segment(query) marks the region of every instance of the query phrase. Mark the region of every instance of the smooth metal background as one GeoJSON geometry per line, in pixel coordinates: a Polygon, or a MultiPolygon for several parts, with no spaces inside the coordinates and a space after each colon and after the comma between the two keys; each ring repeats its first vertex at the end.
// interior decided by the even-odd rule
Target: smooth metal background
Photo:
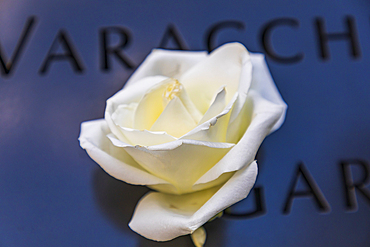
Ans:
{"type": "MultiPolygon", "coordinates": [[[[120,89],[133,71],[114,61],[112,70],[106,74],[100,70],[99,45],[99,28],[111,26],[124,26],[132,32],[132,42],[125,52],[137,66],[153,48],[158,47],[168,25],[174,23],[191,50],[206,50],[204,35],[211,26],[219,21],[236,20],[245,23],[245,30],[225,29],[218,34],[217,44],[233,41],[243,42],[251,52],[262,52],[260,32],[264,25],[275,18],[287,17],[299,20],[300,28],[280,27],[275,30],[272,37],[275,50],[280,54],[287,55],[304,52],[304,60],[294,64],[281,64],[266,57],[272,74],[283,97],[289,106],[286,120],[281,129],[266,138],[261,148],[259,163],[260,171],[256,185],[264,187],[267,212],[258,218],[236,220],[224,218],[209,223],[206,227],[208,233],[207,246],[370,246],[370,206],[362,196],[358,195],[358,211],[347,212],[339,162],[344,159],[360,159],[370,162],[370,99],[370,45],[370,3],[364,0],[322,1],[261,0],[243,1],[102,1],[81,1],[1,0],[0,5],[0,43],[9,58],[28,17],[37,16],[37,25],[11,77],[0,76],[0,246],[193,246],[188,236],[164,243],[157,243],[145,239],[130,230],[127,225],[137,202],[147,190],[143,187],[131,186],[112,178],[100,169],[78,145],[80,122],[103,117],[106,99],[120,89]],[[348,15],[355,17],[361,48],[361,59],[354,60],[349,54],[347,41],[330,42],[331,60],[323,61],[319,56],[314,19],[319,16],[325,19],[328,32],[344,32],[343,19],[348,15]],[[302,160],[324,194],[331,207],[330,213],[319,213],[312,199],[295,199],[290,214],[283,215],[282,210],[297,166],[302,160]],[[85,66],[85,73],[77,75],[67,62],[54,62],[46,75],[39,75],[38,71],[58,31],[63,28],[67,30],[85,66]]],[[[253,207],[252,196],[233,210],[244,211],[253,207]]]]}

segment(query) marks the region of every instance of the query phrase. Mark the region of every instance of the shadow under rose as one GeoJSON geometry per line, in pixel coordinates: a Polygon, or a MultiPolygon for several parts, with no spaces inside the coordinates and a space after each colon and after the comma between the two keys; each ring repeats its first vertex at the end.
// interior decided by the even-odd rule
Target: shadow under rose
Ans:
{"type": "Polygon", "coordinates": [[[110,221],[118,228],[122,230],[127,232],[131,231],[128,224],[133,214],[136,205],[142,196],[146,194],[150,190],[144,186],[138,186],[130,185],[126,183],[116,179],[107,174],[104,170],[99,168],[94,171],[93,176],[93,187],[96,203],[98,204],[99,208],[110,221]]]}
{"type": "MultiPolygon", "coordinates": [[[[95,169],[93,176],[93,188],[96,202],[103,213],[117,228],[126,233],[128,233],[138,240],[138,246],[143,247],[176,247],[180,246],[189,247],[195,247],[189,235],[179,237],[173,240],[165,242],[158,242],[147,239],[131,231],[128,225],[137,204],[141,197],[145,195],[150,190],[144,186],[135,186],[127,184],[112,177],[101,169],[95,169]]],[[[207,238],[205,246],[216,246],[214,247],[228,246],[224,241],[224,233],[227,223],[224,219],[217,219],[216,220],[206,223],[205,227],[207,234],[207,238]]]]}
{"type": "Polygon", "coordinates": [[[263,147],[263,143],[262,143],[256,154],[255,160],[257,160],[258,167],[259,173],[262,171],[263,164],[265,156],[265,152],[263,147]]]}

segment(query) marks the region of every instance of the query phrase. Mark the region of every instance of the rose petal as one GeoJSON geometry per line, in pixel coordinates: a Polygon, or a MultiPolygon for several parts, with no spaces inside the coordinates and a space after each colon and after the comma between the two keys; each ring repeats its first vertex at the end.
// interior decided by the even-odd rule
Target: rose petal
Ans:
{"type": "Polygon", "coordinates": [[[130,155],[128,155],[124,149],[116,147],[112,144],[106,136],[110,131],[106,122],[103,120],[97,120],[85,122],[81,124],[81,131],[79,139],[80,143],[80,146],[86,150],[91,158],[101,166],[107,173],[116,178],[131,184],[144,185],[165,184],[171,185],[167,182],[151,174],[146,171],[132,159],[130,155]]]}
{"type": "Polygon", "coordinates": [[[253,65],[253,76],[252,80],[251,89],[256,91],[264,98],[276,104],[276,105],[280,105],[284,106],[284,111],[278,120],[272,128],[271,131],[272,132],[276,130],[281,126],[284,121],[286,112],[287,105],[282,98],[271,76],[270,72],[268,68],[263,54],[251,54],[251,61],[253,65]]]}
{"type": "Polygon", "coordinates": [[[128,128],[120,127],[120,129],[122,133],[128,141],[127,144],[131,144],[133,146],[137,145],[144,146],[151,146],[171,142],[177,139],[163,131],[159,132],[160,131],[153,132],[155,131],[140,130],[132,129],[128,128]]]}
{"type": "Polygon", "coordinates": [[[217,49],[201,62],[183,74],[179,80],[185,87],[191,99],[199,110],[203,113],[205,113],[209,107],[214,96],[220,88],[226,84],[226,89],[228,93],[226,97],[226,102],[229,102],[238,89],[242,63],[248,56],[248,52],[242,44],[238,43],[229,43],[217,49]]]}
{"type": "Polygon", "coordinates": [[[285,105],[277,105],[265,99],[253,90],[250,90],[248,97],[252,102],[253,108],[253,118],[245,133],[238,143],[214,166],[203,175],[195,184],[195,185],[207,183],[221,176],[221,174],[238,170],[252,161],[255,157],[255,155],[260,145],[266,136],[270,133],[271,129],[285,112],[285,105]]]}
{"type": "Polygon", "coordinates": [[[247,93],[239,93],[230,115],[230,118],[227,130],[226,138],[226,142],[233,143],[237,143],[244,134],[250,123],[252,118],[253,112],[253,106],[252,99],[247,97],[247,93]]]}
{"type": "Polygon", "coordinates": [[[166,241],[182,235],[190,234],[200,227],[210,219],[223,210],[233,204],[245,198],[253,186],[257,175],[257,163],[254,162],[235,173],[233,177],[224,184],[224,185],[193,193],[179,196],[166,194],[155,192],[150,192],[142,198],[136,208],[132,219],[128,226],[134,231],[147,238],[159,241],[166,241]]]}
{"type": "MultiPolygon", "coordinates": [[[[225,183],[228,180],[234,175],[235,171],[233,172],[227,172],[223,173],[217,178],[208,182],[204,183],[195,183],[192,187],[193,192],[206,189],[225,183]]],[[[150,187],[153,187],[160,186],[162,185],[150,185],[150,187]]]]}
{"type": "Polygon", "coordinates": [[[134,84],[135,85],[130,86],[130,90],[123,89],[118,92],[107,100],[107,104],[105,112],[105,119],[107,122],[112,133],[116,135],[118,138],[124,142],[129,142],[126,138],[122,133],[120,129],[117,125],[112,119],[112,115],[117,109],[121,105],[128,105],[132,103],[137,103],[144,95],[148,88],[152,87],[162,81],[168,78],[167,77],[161,76],[154,76],[152,77],[148,77],[141,80],[134,84]]]}
{"type": "MultiPolygon", "coordinates": [[[[234,140],[230,142],[237,142],[241,137],[244,132],[250,121],[249,116],[251,112],[246,103],[248,92],[250,88],[252,79],[252,66],[251,57],[254,54],[252,53],[245,54],[242,59],[242,70],[240,75],[238,93],[238,100],[234,103],[232,111],[230,116],[229,131],[241,133],[235,138],[228,138],[234,140]],[[241,116],[246,116],[247,120],[240,120],[241,116]],[[234,122],[239,116],[239,120],[234,123],[234,122]],[[238,125],[242,123],[242,126],[238,125]]],[[[236,134],[228,134],[228,136],[233,135],[233,136],[236,134]]]]}
{"type": "Polygon", "coordinates": [[[135,111],[133,128],[140,130],[165,131],[172,136],[179,137],[194,128],[201,117],[200,113],[188,97],[186,92],[182,85],[176,80],[172,78],[168,78],[149,89],[139,102],[135,111]]]}
{"type": "Polygon", "coordinates": [[[173,79],[168,79],[159,83],[153,87],[148,90],[143,97],[139,102],[135,112],[134,119],[134,128],[140,130],[150,130],[152,126],[158,118],[163,111],[165,107],[163,100],[163,94],[168,86],[173,83],[173,79]]]}
{"type": "Polygon", "coordinates": [[[140,66],[134,73],[126,83],[126,87],[128,86],[135,85],[137,81],[149,76],[162,75],[167,77],[171,77],[176,79],[180,78],[183,73],[188,70],[196,64],[206,58],[207,52],[173,51],[168,50],[154,49],[146,58],[144,62],[140,66]]]}
{"type": "Polygon", "coordinates": [[[173,193],[181,194],[186,193],[193,192],[192,186],[199,178],[219,161],[235,144],[223,143],[215,143],[192,140],[179,140],[159,145],[146,147],[136,146],[130,146],[117,139],[110,137],[114,145],[123,147],[126,151],[135,161],[152,174],[169,182],[175,186],[177,190],[173,193]]]}
{"type": "Polygon", "coordinates": [[[242,67],[239,79],[238,88],[238,92],[241,93],[247,93],[251,85],[253,75],[252,70],[253,65],[251,59],[251,55],[254,53],[245,52],[247,53],[243,53],[241,57],[242,57],[241,62],[242,63],[241,67],[242,67]]]}
{"type": "Polygon", "coordinates": [[[132,128],[134,117],[135,110],[137,106],[137,103],[132,103],[128,105],[119,105],[112,115],[111,114],[111,118],[115,124],[120,126],[123,127],[132,128]]]}
{"type": "Polygon", "coordinates": [[[151,128],[151,131],[164,131],[170,135],[174,137],[180,137],[196,127],[196,123],[185,107],[181,101],[178,97],[174,97],[168,104],[151,128]]]}
{"type": "Polygon", "coordinates": [[[215,116],[214,116],[206,122],[199,125],[188,133],[181,137],[181,139],[187,139],[203,141],[214,142],[226,142],[226,136],[230,117],[230,113],[233,108],[233,106],[236,101],[238,97],[238,93],[236,93],[233,98],[229,103],[223,110],[222,112],[215,116]]]}
{"type": "Polygon", "coordinates": [[[161,82],[169,78],[161,75],[157,75],[155,76],[146,77],[140,80],[129,86],[126,86],[111,97],[107,100],[107,105],[108,107],[108,103],[116,107],[119,105],[123,104],[138,103],[139,101],[148,90],[149,89],[161,82]]]}
{"type": "Polygon", "coordinates": [[[185,89],[183,87],[178,96],[185,107],[196,123],[200,123],[199,122],[203,116],[200,112],[196,107],[189,97],[185,89]]]}
{"type": "MultiPolygon", "coordinates": [[[[193,185],[189,191],[189,193],[198,191],[211,188],[212,187],[217,186],[224,183],[229,179],[232,177],[235,172],[231,172],[227,173],[223,173],[220,177],[207,183],[193,185]]],[[[154,185],[147,185],[152,189],[165,193],[172,194],[179,194],[179,191],[175,189],[177,188],[171,184],[171,186],[168,186],[168,184],[158,184],[154,185]]]]}
{"type": "Polygon", "coordinates": [[[226,97],[226,92],[225,87],[222,87],[216,95],[215,99],[214,100],[209,108],[203,116],[201,120],[200,119],[199,124],[201,124],[216,116],[221,113],[224,109],[226,105],[225,99],[226,97]]]}
{"type": "Polygon", "coordinates": [[[265,136],[279,128],[284,120],[287,106],[281,97],[272,79],[264,59],[264,56],[260,54],[251,54],[251,59],[253,66],[253,80],[248,93],[239,92],[239,97],[233,108],[236,114],[231,113],[230,121],[226,141],[232,143],[237,142],[245,127],[247,130],[241,139],[230,152],[195,183],[194,188],[195,189],[202,184],[205,184],[218,178],[223,174],[240,169],[246,164],[253,160],[258,149],[265,136]],[[238,130],[234,127],[239,125],[238,130]]]}

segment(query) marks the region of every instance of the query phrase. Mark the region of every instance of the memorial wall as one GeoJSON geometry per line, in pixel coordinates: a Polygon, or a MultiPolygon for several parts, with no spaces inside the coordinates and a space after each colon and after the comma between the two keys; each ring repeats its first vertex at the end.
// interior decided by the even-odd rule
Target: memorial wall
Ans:
{"type": "MultiPolygon", "coordinates": [[[[258,174],[247,198],[225,209],[222,216],[203,225],[207,235],[205,246],[319,246],[364,247],[370,245],[370,97],[370,3],[364,0],[352,1],[235,1],[84,1],[2,0],[0,4],[0,246],[195,246],[188,234],[165,242],[156,242],[140,236],[128,226],[139,200],[151,189],[125,183],[82,149],[78,140],[83,122],[104,118],[107,100],[123,88],[134,86],[125,84],[153,49],[192,51],[205,51],[204,56],[215,51],[224,44],[238,42],[244,45],[249,52],[263,54],[272,79],[287,107],[284,123],[284,114],[269,127],[275,130],[255,144],[258,174]]],[[[240,157],[251,151],[247,144],[240,157]]],[[[196,86],[207,91],[207,86],[200,83],[196,86]]],[[[171,70],[168,66],[159,70],[171,70]]]]}

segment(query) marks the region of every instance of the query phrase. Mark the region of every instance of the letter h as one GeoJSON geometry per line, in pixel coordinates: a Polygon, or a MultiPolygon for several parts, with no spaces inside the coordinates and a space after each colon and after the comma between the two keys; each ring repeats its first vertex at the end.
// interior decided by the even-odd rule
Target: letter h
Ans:
{"type": "Polygon", "coordinates": [[[353,57],[357,58],[361,56],[360,46],[354,18],[350,16],[346,16],[345,23],[347,27],[347,32],[337,33],[327,33],[325,26],[324,19],[319,17],[315,19],[316,28],[317,28],[318,39],[318,43],[320,51],[320,55],[323,60],[327,60],[330,58],[330,54],[328,44],[329,40],[344,40],[348,39],[350,42],[350,52],[353,57]]]}

